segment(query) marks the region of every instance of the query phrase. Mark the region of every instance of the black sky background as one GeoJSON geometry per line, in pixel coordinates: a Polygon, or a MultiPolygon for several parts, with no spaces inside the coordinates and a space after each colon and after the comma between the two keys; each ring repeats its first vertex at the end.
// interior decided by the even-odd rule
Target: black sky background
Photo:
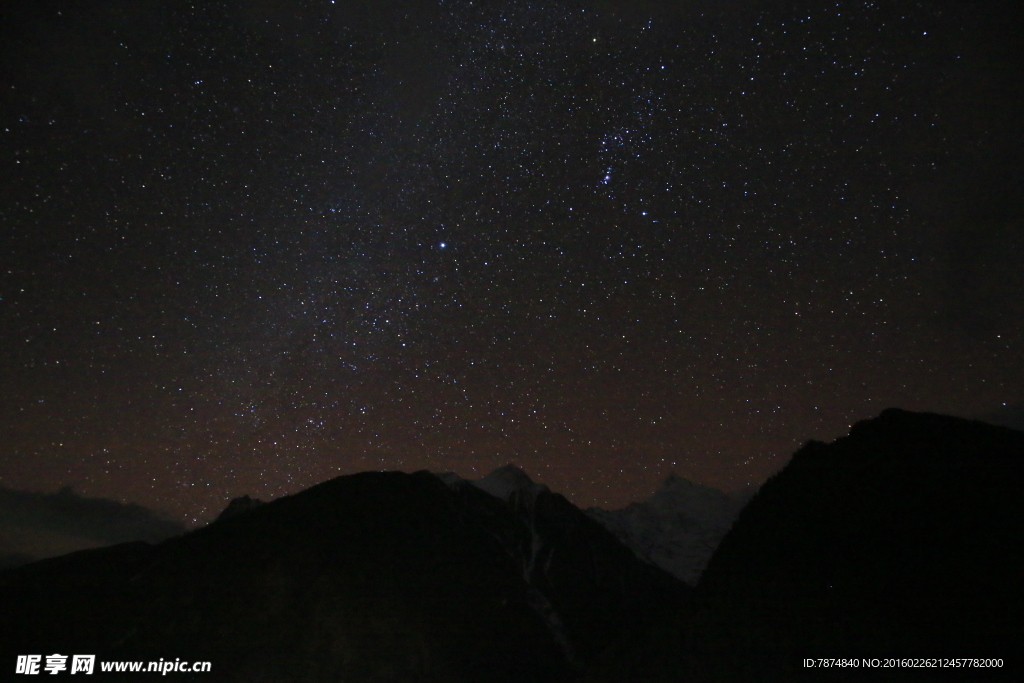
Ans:
{"type": "Polygon", "coordinates": [[[0,485],[28,490],[75,490],[166,510],[185,520],[210,519],[232,495],[278,496],[340,474],[372,469],[453,470],[471,479],[512,461],[580,505],[618,506],[647,496],[669,472],[727,490],[761,482],[808,438],[831,439],[888,406],[973,415],[1024,400],[1020,11],[1015,2],[555,3],[550,2],[117,1],[4,3],[0,31],[0,485]]]}

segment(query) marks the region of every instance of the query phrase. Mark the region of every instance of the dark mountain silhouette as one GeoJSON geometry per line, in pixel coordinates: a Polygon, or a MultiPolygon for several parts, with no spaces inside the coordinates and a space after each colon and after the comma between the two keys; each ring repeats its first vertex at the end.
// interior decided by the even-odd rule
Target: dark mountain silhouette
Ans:
{"type": "Polygon", "coordinates": [[[230,501],[228,506],[220,513],[216,520],[219,521],[247,512],[259,506],[264,504],[264,500],[254,499],[247,495],[243,495],[230,501]]]}
{"type": "MultiPolygon", "coordinates": [[[[801,661],[804,657],[1004,657],[1006,667],[1018,667],[1023,636],[1020,618],[1024,602],[1024,432],[951,417],[887,409],[879,418],[855,424],[849,435],[830,444],[810,442],[753,497],[722,542],[696,589],[686,633],[689,680],[789,680],[801,673],[801,661]]],[[[976,680],[992,676],[1012,681],[1015,674],[1003,670],[946,671],[956,680],[976,680]]],[[[938,672],[888,671],[871,680],[933,680],[938,672]]],[[[831,670],[808,678],[862,676],[867,672],[831,670]]]]}
{"type": "Polygon", "coordinates": [[[0,572],[0,647],[6,662],[23,653],[96,653],[101,660],[151,660],[180,657],[214,662],[206,681],[622,681],[923,680],[1021,680],[1017,653],[1024,636],[1018,617],[1024,607],[1024,432],[958,418],[889,409],[831,444],[810,442],[742,509],[694,589],[639,559],[600,524],[514,467],[505,467],[474,483],[449,474],[366,473],[339,478],[268,504],[239,498],[211,526],[155,545],[133,543],[68,555],[0,572]],[[804,658],[1003,658],[1003,669],[803,669],[804,658]]]}
{"type": "Polygon", "coordinates": [[[366,473],[334,479],[295,495],[260,505],[242,501],[210,526],[156,545],[136,543],[80,552],[0,573],[0,636],[5,658],[24,653],[95,653],[100,660],[153,660],[178,657],[213,662],[213,670],[203,681],[562,681],[573,677],[635,630],[644,630],[664,611],[680,611],[687,588],[671,576],[638,560],[608,532],[560,496],[507,469],[497,477],[518,480],[495,495],[451,476],[443,480],[429,473],[366,473]]]}
{"type": "Polygon", "coordinates": [[[184,526],[142,506],[122,503],[107,499],[82,497],[68,486],[55,493],[45,493],[22,491],[0,486],[0,568],[11,567],[79,550],[138,540],[156,542],[185,532],[184,526]]]}

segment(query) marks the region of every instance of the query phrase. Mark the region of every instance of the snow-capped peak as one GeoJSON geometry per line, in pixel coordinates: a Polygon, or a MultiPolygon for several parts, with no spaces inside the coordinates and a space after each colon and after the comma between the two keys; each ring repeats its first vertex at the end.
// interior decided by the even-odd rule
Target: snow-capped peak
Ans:
{"type": "Polygon", "coordinates": [[[457,474],[453,472],[441,472],[434,475],[450,488],[455,488],[467,480],[465,480],[457,474]]]}
{"type": "Polygon", "coordinates": [[[597,508],[587,509],[587,514],[602,524],[632,550],[639,558],[658,566],[693,586],[706,566],[714,550],[731,526],[739,511],[750,497],[731,496],[721,491],[695,483],[673,474],[668,477],[660,488],[646,501],[632,504],[623,509],[610,511],[597,508]]]}
{"type": "Polygon", "coordinates": [[[470,482],[475,486],[492,495],[507,502],[517,491],[521,497],[534,498],[540,493],[549,491],[548,487],[542,484],[534,483],[526,473],[513,465],[509,464],[495,470],[481,479],[470,482]]]}

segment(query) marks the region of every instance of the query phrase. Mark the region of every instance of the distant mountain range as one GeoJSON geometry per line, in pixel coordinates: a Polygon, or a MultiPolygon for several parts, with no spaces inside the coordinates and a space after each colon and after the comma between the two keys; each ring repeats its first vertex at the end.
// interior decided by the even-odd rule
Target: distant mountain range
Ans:
{"type": "MultiPolygon", "coordinates": [[[[732,495],[694,483],[672,474],[648,500],[611,511],[596,507],[585,510],[587,515],[607,529],[640,559],[662,569],[691,586],[695,585],[712,554],[740,510],[753,493],[732,495]]],[[[525,472],[509,464],[478,480],[464,480],[451,472],[437,475],[449,484],[468,483],[506,502],[535,500],[538,495],[551,493],[545,485],[533,482],[525,472]]]]}
{"type": "Polygon", "coordinates": [[[581,510],[511,466],[473,482],[451,474],[376,472],[341,477],[270,503],[238,498],[209,526],[153,545],[141,542],[83,551],[0,572],[0,667],[13,667],[16,654],[92,653],[102,660],[208,659],[214,667],[195,681],[752,681],[865,677],[875,680],[1017,680],[1024,588],[1024,432],[952,417],[888,410],[831,444],[810,442],[737,513],[743,501],[673,477],[651,499],[619,511],[581,510]],[[902,657],[961,664],[943,671],[899,668],[865,672],[872,660],[902,657]],[[858,665],[809,671],[805,662],[828,656],[858,665]],[[960,658],[1000,660],[1003,666],[965,669],[960,658]],[[685,579],[700,577],[695,591],[665,569],[685,579]]]}
{"type": "Polygon", "coordinates": [[[164,518],[150,510],[137,505],[127,505],[108,499],[82,497],[67,487],[55,493],[37,493],[0,487],[0,568],[11,567],[84,549],[103,547],[122,542],[140,540],[154,543],[185,532],[184,526],[164,518]]]}

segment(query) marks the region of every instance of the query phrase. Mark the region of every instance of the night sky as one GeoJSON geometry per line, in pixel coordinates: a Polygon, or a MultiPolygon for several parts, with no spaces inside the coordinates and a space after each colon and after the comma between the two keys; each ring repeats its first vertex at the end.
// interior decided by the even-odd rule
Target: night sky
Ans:
{"type": "Polygon", "coordinates": [[[68,484],[80,493],[140,503],[184,520],[208,520],[235,495],[274,498],[341,474],[370,470],[450,470],[472,479],[510,461],[581,506],[616,507],[648,496],[670,472],[728,491],[761,483],[806,439],[831,439],[889,406],[971,416],[1024,400],[1024,269],[1021,26],[1017,2],[626,2],[233,0],[22,1],[5,3],[0,18],[0,486],[51,491],[68,484]]]}

